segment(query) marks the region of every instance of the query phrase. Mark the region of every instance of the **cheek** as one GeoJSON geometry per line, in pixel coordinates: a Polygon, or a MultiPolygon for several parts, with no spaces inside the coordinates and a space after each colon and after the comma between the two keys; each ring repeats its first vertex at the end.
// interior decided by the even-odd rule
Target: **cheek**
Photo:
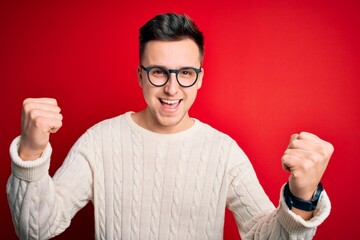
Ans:
{"type": "Polygon", "coordinates": [[[148,102],[149,100],[149,93],[147,92],[149,92],[147,88],[144,86],[142,86],[142,90],[145,101],[148,102]]]}
{"type": "Polygon", "coordinates": [[[195,87],[193,90],[188,92],[187,95],[188,105],[191,106],[194,102],[196,98],[197,94],[197,90],[195,87]]]}
{"type": "Polygon", "coordinates": [[[150,87],[146,84],[145,83],[142,87],[142,89],[145,101],[149,104],[152,102],[156,101],[157,98],[155,97],[156,93],[156,90],[151,87],[150,87]]]}

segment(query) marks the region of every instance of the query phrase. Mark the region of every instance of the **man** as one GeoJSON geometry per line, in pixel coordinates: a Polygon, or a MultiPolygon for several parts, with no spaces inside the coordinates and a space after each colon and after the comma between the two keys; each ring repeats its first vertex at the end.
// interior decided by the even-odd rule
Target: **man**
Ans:
{"type": "Polygon", "coordinates": [[[51,152],[49,135],[58,131],[62,124],[62,115],[55,99],[26,99],[23,104],[22,134],[13,141],[10,148],[12,160],[12,172],[7,185],[8,198],[16,231],[20,238],[47,239],[64,231],[77,211],[91,201],[94,205],[96,239],[222,239],[225,207],[233,211],[242,239],[311,239],[318,225],[330,214],[330,202],[320,182],[333,150],[332,145],[309,133],[294,134],[282,159],[284,169],[291,172],[288,183],[282,188],[279,206],[275,208],[264,192],[247,157],[232,138],[191,117],[188,112],[202,83],[204,72],[202,65],[204,51],[202,34],[191,20],[185,15],[165,14],[157,16],[145,24],[140,30],[140,64],[138,68],[138,79],[148,106],[143,111],[126,113],[117,117],[98,123],[81,136],[69,153],[62,166],[51,179],[48,174],[51,152]]]}

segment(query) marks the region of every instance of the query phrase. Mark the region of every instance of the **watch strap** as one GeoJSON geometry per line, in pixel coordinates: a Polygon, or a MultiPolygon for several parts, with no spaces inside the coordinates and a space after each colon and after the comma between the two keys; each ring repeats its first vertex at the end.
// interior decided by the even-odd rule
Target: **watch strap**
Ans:
{"type": "Polygon", "coordinates": [[[319,183],[316,191],[311,200],[305,200],[298,198],[291,193],[289,186],[289,182],[287,182],[284,188],[284,198],[286,203],[290,210],[294,207],[301,210],[308,211],[312,211],[316,209],[322,190],[323,192],[323,187],[322,183],[319,183]]]}

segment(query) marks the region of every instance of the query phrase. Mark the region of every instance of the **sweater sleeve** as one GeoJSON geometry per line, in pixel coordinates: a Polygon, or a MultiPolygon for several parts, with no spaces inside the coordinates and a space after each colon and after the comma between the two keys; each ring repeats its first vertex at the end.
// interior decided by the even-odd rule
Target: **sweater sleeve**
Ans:
{"type": "Polygon", "coordinates": [[[50,177],[48,172],[50,164],[50,160],[52,149],[49,143],[42,155],[38,159],[31,161],[24,161],[19,157],[18,152],[20,137],[15,138],[10,147],[10,154],[12,161],[12,173],[8,179],[7,188],[7,192],[8,200],[16,233],[20,239],[47,239],[56,236],[65,230],[70,224],[71,219],[77,211],[86,205],[92,198],[92,170],[89,158],[89,140],[87,134],[84,134],[76,143],[70,151],[63,164],[56,173],[54,177],[50,177]]]}
{"type": "Polygon", "coordinates": [[[315,234],[316,228],[326,219],[330,212],[330,202],[325,190],[322,194],[317,208],[314,213],[314,217],[308,221],[306,221],[291,211],[287,206],[283,198],[283,186],[281,189],[279,206],[276,208],[265,193],[258,180],[254,170],[248,158],[236,143],[234,143],[230,153],[230,162],[237,162],[231,168],[228,173],[229,181],[229,186],[227,198],[227,206],[232,212],[236,221],[242,239],[312,239],[315,234]]]}

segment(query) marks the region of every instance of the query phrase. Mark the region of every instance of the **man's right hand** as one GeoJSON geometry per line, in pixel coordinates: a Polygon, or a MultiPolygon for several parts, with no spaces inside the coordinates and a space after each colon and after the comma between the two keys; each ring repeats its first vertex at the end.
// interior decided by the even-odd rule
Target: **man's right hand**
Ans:
{"type": "Polygon", "coordinates": [[[19,155],[21,159],[26,160],[34,160],[40,157],[47,145],[49,141],[50,133],[56,133],[62,125],[62,121],[63,117],[60,111],[62,110],[58,107],[56,99],[48,98],[29,98],[24,100],[23,104],[22,117],[22,130],[19,151],[19,155]]]}

